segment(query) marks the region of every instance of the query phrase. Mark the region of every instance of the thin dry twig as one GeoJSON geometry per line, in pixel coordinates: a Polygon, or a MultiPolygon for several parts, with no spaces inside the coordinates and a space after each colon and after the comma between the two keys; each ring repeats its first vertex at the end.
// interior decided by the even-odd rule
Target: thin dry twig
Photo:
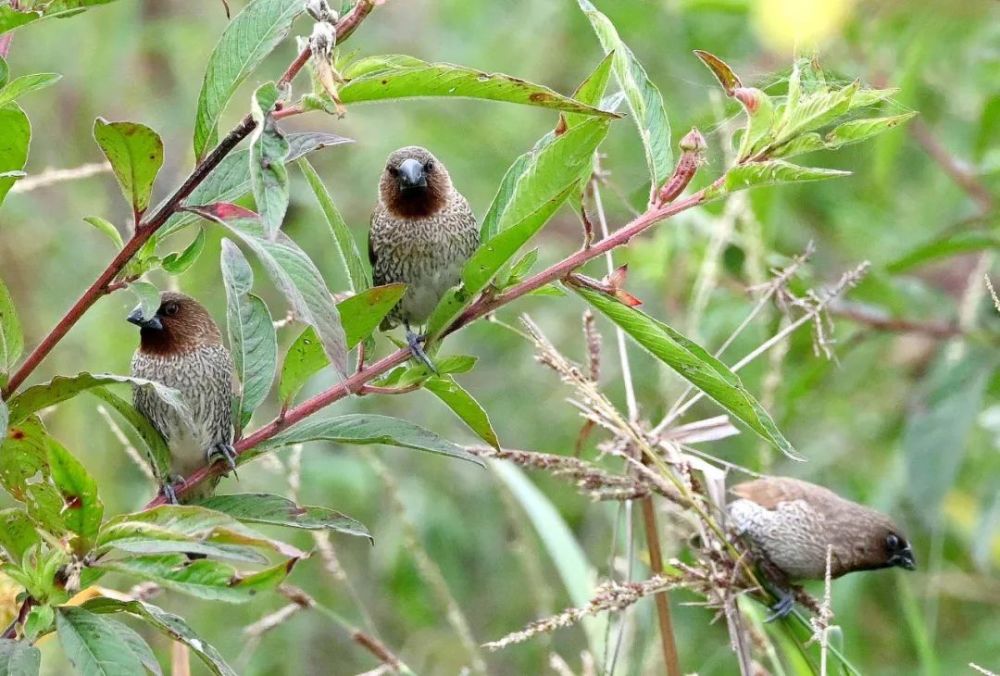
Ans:
{"type": "Polygon", "coordinates": [[[111,166],[108,162],[86,163],[75,168],[63,169],[48,168],[36,174],[25,177],[16,182],[11,188],[10,193],[24,193],[64,182],[82,179],[111,171],[111,166]]]}

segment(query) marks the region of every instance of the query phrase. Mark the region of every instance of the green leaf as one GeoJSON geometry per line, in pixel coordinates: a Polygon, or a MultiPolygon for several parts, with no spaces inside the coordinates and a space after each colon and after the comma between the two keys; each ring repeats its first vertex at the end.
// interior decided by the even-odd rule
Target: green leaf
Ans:
{"type": "Polygon", "coordinates": [[[483,235],[493,235],[484,241],[463,268],[461,287],[446,294],[428,321],[428,334],[435,336],[452,322],[490,282],[500,270],[547,222],[576,186],[584,172],[590,172],[593,153],[606,136],[609,124],[605,119],[591,119],[568,130],[531,153],[516,160],[508,174],[517,173],[508,186],[502,185],[490,209],[495,214],[489,222],[484,220],[483,235]]]}
{"type": "Polygon", "coordinates": [[[96,228],[108,237],[115,244],[117,249],[120,250],[125,246],[121,235],[117,228],[109,221],[101,217],[95,216],[92,216],[82,219],[96,228]]]}
{"type": "Polygon", "coordinates": [[[383,444],[446,455],[482,465],[481,461],[461,447],[424,428],[405,420],[380,415],[360,414],[349,414],[325,419],[307,419],[263,442],[250,452],[254,456],[286,446],[313,441],[329,441],[337,443],[363,445],[383,444]]]}
{"type": "Polygon", "coordinates": [[[200,159],[217,143],[218,136],[217,127],[219,119],[226,105],[239,85],[286,36],[294,19],[305,8],[302,0],[254,0],[230,21],[210,56],[199,98],[195,125],[194,144],[195,156],[200,159]]]}
{"type": "Polygon", "coordinates": [[[289,202],[289,181],[285,161],[289,151],[289,144],[271,116],[275,104],[280,96],[277,87],[272,81],[258,87],[253,96],[251,109],[253,118],[257,124],[250,141],[250,173],[254,199],[266,235],[269,239],[281,227],[289,202]]]}
{"type": "Polygon", "coordinates": [[[14,366],[20,356],[23,349],[23,339],[20,322],[11,296],[4,282],[0,278],[0,374],[4,373],[10,368],[14,366]]]}
{"type": "Polygon", "coordinates": [[[135,387],[151,389],[157,396],[183,416],[189,417],[190,413],[179,393],[173,389],[145,379],[111,374],[92,374],[85,371],[69,377],[56,376],[51,381],[28,388],[8,401],[12,423],[20,422],[36,411],[56,404],[71,398],[83,391],[100,386],[119,383],[130,383],[135,387]]]}
{"type": "Polygon", "coordinates": [[[9,411],[7,407],[6,402],[0,399],[0,442],[6,438],[7,428],[9,420],[9,411]]]}
{"type": "Polygon", "coordinates": [[[344,104],[415,97],[458,97],[491,100],[542,107],[587,115],[614,118],[616,114],[602,111],[559,94],[547,87],[502,74],[485,72],[447,63],[429,63],[410,57],[386,55],[364,59],[353,64],[342,74],[350,80],[338,89],[341,100],[344,104]]]}
{"type": "Polygon", "coordinates": [[[916,401],[906,421],[902,436],[902,446],[906,466],[908,494],[918,497],[911,502],[927,525],[939,524],[942,500],[952,488],[966,453],[969,437],[983,408],[987,387],[1000,360],[995,349],[986,346],[976,347],[968,346],[964,355],[957,359],[947,350],[941,352],[938,360],[922,385],[916,401]]]}
{"type": "MultiPolygon", "coordinates": [[[[186,204],[209,204],[219,202],[234,202],[250,194],[252,189],[249,165],[250,149],[242,149],[230,153],[192,192],[185,201],[186,204]]],[[[290,133],[287,137],[290,148],[286,161],[288,163],[316,150],[324,148],[354,142],[350,139],[323,132],[290,133]]],[[[190,212],[180,212],[173,215],[151,240],[162,240],[184,227],[198,220],[200,217],[190,212]]]]}
{"type": "Polygon", "coordinates": [[[761,405],[746,389],[737,375],[724,364],[699,346],[671,328],[636,309],[628,307],[610,296],[586,288],[572,287],[575,292],[621,328],[641,346],[719,404],[737,419],[792,459],[802,460],[761,405]]]}
{"type": "Polygon", "coordinates": [[[831,91],[823,89],[801,97],[797,105],[793,106],[786,105],[782,119],[777,125],[777,131],[775,143],[780,144],[785,142],[799,134],[821,128],[845,114],[851,109],[851,100],[860,87],[860,83],[856,81],[843,88],[831,91]]]}
{"type": "MultiPolygon", "coordinates": [[[[14,103],[0,108],[0,129],[4,132],[0,137],[0,174],[23,170],[27,160],[31,133],[30,123],[24,112],[14,103]]],[[[17,179],[16,175],[9,175],[0,179],[0,204],[2,204],[7,194],[17,179]]],[[[0,22],[2,22],[2,8],[0,8],[0,22]]]]}
{"type": "Polygon", "coordinates": [[[578,4],[589,20],[606,54],[614,53],[614,73],[624,93],[634,121],[637,126],[645,154],[650,178],[655,187],[662,185],[673,171],[673,162],[670,127],[660,91],[648,78],[646,71],[630,49],[620,37],[615,27],[610,20],[587,0],[578,0],[578,4]]]}
{"type": "Polygon", "coordinates": [[[490,445],[499,450],[500,446],[497,436],[486,412],[476,399],[450,376],[430,377],[423,383],[424,387],[435,395],[451,409],[478,436],[490,445]]]}
{"type": "Polygon", "coordinates": [[[825,136],[825,143],[827,148],[834,149],[863,141],[878,135],[903,123],[915,116],[917,112],[909,112],[903,114],[878,118],[859,119],[846,122],[836,127],[825,136]]]}
{"type": "Polygon", "coordinates": [[[371,285],[371,280],[351,231],[338,210],[324,185],[315,170],[306,158],[298,159],[298,165],[305,177],[324,215],[333,235],[342,263],[348,274],[351,290],[357,293],[368,289],[371,285]]]}
{"type": "Polygon", "coordinates": [[[45,88],[53,84],[63,77],[59,74],[53,73],[39,73],[19,77],[0,88],[0,108],[15,100],[22,95],[45,88]]]}
{"type": "MultiPolygon", "coordinates": [[[[405,387],[422,383],[433,375],[424,364],[410,363],[396,369],[386,376],[379,384],[386,386],[405,387]]],[[[478,358],[468,355],[452,355],[437,359],[435,366],[438,375],[443,375],[468,372],[475,366],[478,358]]]]}
{"type": "MultiPolygon", "coordinates": [[[[35,10],[15,10],[8,4],[0,5],[0,34],[2,34],[42,18],[42,12],[35,10]]],[[[6,67],[3,72],[6,76],[6,67]]]]}
{"type": "MultiPolygon", "coordinates": [[[[200,505],[162,505],[142,512],[121,515],[109,520],[102,529],[97,542],[100,547],[123,547],[122,542],[134,543],[137,538],[177,543],[199,543],[217,546],[232,546],[263,547],[293,559],[305,558],[306,553],[284,542],[263,536],[228,515],[208,509],[200,505]]],[[[183,545],[172,551],[186,551],[183,545]]]]}
{"type": "MultiPolygon", "coordinates": [[[[405,284],[392,284],[370,288],[346,299],[337,304],[338,311],[343,319],[347,348],[351,349],[370,336],[381,321],[398,302],[405,292],[405,284]]],[[[310,377],[330,364],[313,327],[308,327],[298,337],[289,349],[282,366],[279,382],[279,400],[288,403],[310,377]]]]}
{"type": "Polygon", "coordinates": [[[79,537],[74,545],[75,552],[81,556],[88,552],[99,531],[104,511],[104,506],[98,495],[97,484],[82,464],[51,436],[47,438],[48,463],[52,481],[61,494],[65,505],[63,512],[63,520],[67,528],[79,537]]]}
{"type": "MultiPolygon", "coordinates": [[[[0,545],[6,554],[15,564],[19,563],[27,550],[39,544],[41,540],[34,524],[25,511],[21,509],[10,508],[0,511],[0,545]]],[[[0,667],[0,674],[4,673],[0,667]]]]}
{"type": "Polygon", "coordinates": [[[47,432],[38,417],[32,417],[27,420],[11,423],[6,436],[0,445],[0,482],[8,493],[21,502],[27,502],[29,497],[28,490],[29,480],[39,474],[44,481],[48,479],[47,432]]]}
{"type": "Polygon", "coordinates": [[[190,560],[184,553],[158,556],[142,556],[129,559],[107,560],[97,563],[97,568],[121,573],[156,583],[165,588],[206,600],[234,603],[249,602],[262,592],[275,589],[288,576],[297,559],[291,559],[250,575],[241,574],[228,564],[210,559],[190,560]]]}
{"type": "Polygon", "coordinates": [[[170,274],[180,274],[188,270],[198,258],[204,250],[207,238],[204,229],[200,228],[195,238],[180,254],[176,253],[171,253],[164,257],[161,264],[163,269],[170,274]]]}
{"type": "MultiPolygon", "coordinates": [[[[28,642],[34,643],[39,636],[52,630],[55,620],[55,611],[51,605],[42,605],[38,606],[34,606],[29,612],[24,624],[24,639],[28,642]]],[[[0,669],[0,674],[6,673],[0,669]]]]}
{"type": "MultiPolygon", "coordinates": [[[[591,599],[598,574],[588,560],[583,549],[551,500],[531,482],[517,466],[506,462],[492,461],[490,467],[508,489],[523,509],[554,565],[572,604],[577,607],[586,607],[591,599]]],[[[604,655],[604,625],[595,617],[584,617],[581,623],[591,652],[596,655],[604,655]]]]}
{"type": "Polygon", "coordinates": [[[77,673],[83,676],[135,676],[144,672],[143,662],[116,629],[113,621],[76,606],[59,606],[56,615],[56,624],[60,642],[67,657],[77,673]]]}
{"type": "Polygon", "coordinates": [[[271,316],[264,301],[250,292],[253,285],[253,272],[239,248],[228,239],[222,239],[221,265],[227,300],[227,330],[236,373],[242,385],[238,401],[239,420],[241,429],[250,419],[253,412],[265,399],[273,382],[277,366],[277,339],[271,316]]]}
{"type": "Polygon", "coordinates": [[[187,646],[198,656],[209,670],[217,676],[236,676],[236,672],[228,665],[217,650],[198,636],[182,618],[144,601],[124,601],[103,597],[97,597],[89,600],[83,604],[83,608],[96,614],[125,613],[142,620],[166,636],[187,646]]]}
{"type": "Polygon", "coordinates": [[[226,227],[252,249],[273,281],[289,302],[296,317],[314,327],[331,362],[342,376],[347,377],[347,354],[346,339],[337,308],[322,276],[310,258],[297,244],[281,231],[274,232],[274,239],[267,239],[257,215],[241,207],[224,203],[192,207],[191,211],[226,227]]]}
{"type": "MultiPolygon", "coordinates": [[[[573,96],[574,100],[599,108],[611,76],[614,56],[614,49],[606,54],[594,70],[577,88],[573,96]]],[[[585,121],[588,117],[577,114],[567,113],[565,117],[568,127],[572,127],[585,121]]]]}
{"type": "Polygon", "coordinates": [[[9,77],[9,68],[7,63],[4,57],[0,55],[0,88],[6,85],[8,81],[9,77]]]}
{"type": "MultiPolygon", "coordinates": [[[[771,160],[760,162],[750,162],[733,167],[726,173],[721,193],[736,191],[755,187],[822,180],[830,178],[849,176],[851,172],[831,169],[804,167],[796,165],[780,160],[771,160]]],[[[708,199],[714,199],[719,194],[710,194],[708,199]]]]}
{"type": "Polygon", "coordinates": [[[1000,249],[1000,234],[986,231],[949,233],[928,243],[919,245],[899,258],[887,265],[886,269],[890,272],[896,274],[905,272],[933,261],[969,252],[993,249],[1000,249]]]}
{"type": "Polygon", "coordinates": [[[119,622],[112,620],[108,620],[108,625],[113,633],[127,646],[129,650],[143,665],[147,671],[155,676],[162,676],[162,671],[150,647],[142,636],[129,627],[119,622]]]}
{"type": "Polygon", "coordinates": [[[144,447],[147,460],[154,474],[162,483],[170,478],[171,458],[168,444],[146,416],[138,412],[131,403],[114,394],[104,387],[93,387],[89,392],[111,406],[118,414],[138,435],[139,445],[144,447]]]}
{"type": "Polygon", "coordinates": [[[224,513],[240,521],[289,527],[310,530],[328,530],[356,536],[365,537],[374,542],[367,528],[359,522],[339,512],[323,507],[299,506],[286,498],[277,495],[258,493],[217,495],[202,501],[198,506],[224,513]]]}
{"type": "Polygon", "coordinates": [[[137,281],[128,283],[129,290],[137,297],[142,314],[142,319],[150,319],[155,315],[160,305],[160,291],[152,284],[148,282],[137,281]]]}
{"type": "MultiPolygon", "coordinates": [[[[4,676],[39,676],[41,655],[39,649],[24,641],[4,638],[0,638],[0,673],[4,676]]],[[[0,8],[0,19],[2,19],[3,8],[0,8]]]]}
{"type": "Polygon", "coordinates": [[[148,207],[153,183],[163,163],[163,143],[158,134],[150,128],[140,124],[128,122],[108,122],[99,117],[95,121],[93,132],[96,141],[107,158],[118,181],[125,198],[130,203],[137,214],[142,214],[148,207]]]}

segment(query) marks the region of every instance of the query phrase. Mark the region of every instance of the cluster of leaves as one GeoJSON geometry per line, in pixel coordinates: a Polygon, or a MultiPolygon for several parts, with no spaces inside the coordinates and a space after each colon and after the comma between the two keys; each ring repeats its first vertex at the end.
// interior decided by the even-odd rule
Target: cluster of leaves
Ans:
{"type": "MultiPolygon", "coordinates": [[[[306,155],[349,140],[326,133],[283,134],[274,115],[285,108],[339,113],[341,105],[416,97],[466,97],[536,106],[560,112],[559,124],[510,166],[481,225],[482,244],[462,271],[461,284],[447,293],[429,321],[431,350],[476,302],[514,288],[530,276],[538,252],[518,255],[571,197],[578,197],[591,176],[593,159],[624,101],[638,130],[648,164],[651,194],[669,179],[673,165],[669,124],[662,96],[609,20],[586,0],[578,0],[606,55],[571,98],[513,77],[395,54],[359,58],[313,51],[314,89],[295,102],[286,101],[286,82],[267,82],[256,89],[249,104],[254,130],[247,148],[229,152],[156,232],[143,231],[153,185],[163,163],[163,143],[154,130],[134,122],[95,121],[94,135],[135,215],[131,236],[146,238],[115,281],[130,286],[147,314],[158,306],[158,289],[141,277],[158,270],[175,275],[186,272],[203,252],[209,223],[224,229],[220,271],[226,295],[228,336],[242,390],[234,409],[241,430],[276,386],[277,401],[288,409],[310,377],[331,365],[340,378],[349,377],[349,352],[363,343],[370,354],[375,328],[406,291],[402,285],[374,286],[348,227],[306,155]],[[336,302],[314,262],[281,228],[289,202],[289,166],[294,160],[318,202],[351,284],[351,296],[336,302]],[[270,310],[259,295],[245,251],[252,254],[303,326],[279,365],[278,341],[270,310]],[[159,254],[167,237],[189,227],[198,230],[184,250],[159,254]],[[324,76],[335,65],[342,83],[333,92],[324,76]],[[604,96],[613,76],[622,93],[604,96]],[[252,196],[255,211],[235,204],[252,196]]],[[[193,633],[183,620],[145,602],[99,597],[80,603],[74,597],[112,571],[199,598],[238,603],[280,584],[305,553],[254,530],[249,524],[280,525],[370,537],[363,524],[328,508],[297,505],[277,495],[249,494],[217,496],[195,506],[167,506],[106,518],[95,480],[73,455],[47,432],[37,412],[88,391],[117,412],[159,479],[168,477],[169,449],[151,424],[110,387],[122,383],[150,389],[185,415],[178,393],[153,382],[123,376],[83,373],[21,390],[0,403],[0,483],[22,506],[0,512],[3,571],[24,587],[22,616],[0,644],[0,658],[28,673],[38,672],[38,652],[29,644],[54,630],[80,674],[160,672],[149,648],[138,634],[108,615],[131,615],[190,647],[215,674],[233,673],[218,653],[193,633]]],[[[877,103],[892,92],[850,86],[832,90],[812,64],[797,63],[782,101],[745,87],[719,58],[699,52],[729,94],[744,104],[748,118],[736,164],[701,194],[701,202],[747,187],[838,176],[844,173],[792,166],[785,157],[860,141],[900,123],[907,116],[839,121],[856,109],[877,103]]],[[[672,328],[602,291],[567,283],[578,296],[623,329],[634,340],[782,452],[798,457],[768,414],[728,367],[672,328]]],[[[218,146],[218,121],[237,88],[289,33],[304,4],[299,0],[252,0],[230,23],[208,61],[194,126],[194,153],[201,162],[218,146]]],[[[405,420],[374,415],[307,419],[242,452],[240,463],[288,445],[324,440],[347,444],[384,444],[475,460],[463,448],[405,420]]],[[[439,397],[477,436],[498,449],[500,443],[485,410],[454,378],[476,366],[475,356],[438,356],[436,374],[419,365],[398,366],[375,383],[402,391],[421,387],[439,397]]],[[[58,76],[38,73],[7,82],[6,65],[0,60],[0,201],[24,169],[31,129],[15,98],[55,82],[58,76]]],[[[18,360],[24,343],[12,300],[0,282],[0,385],[18,360]]],[[[0,34],[48,16],[66,16],[98,2],[56,0],[25,11],[0,4],[0,34]]],[[[86,219],[124,250],[123,228],[95,215],[86,219]]]]}

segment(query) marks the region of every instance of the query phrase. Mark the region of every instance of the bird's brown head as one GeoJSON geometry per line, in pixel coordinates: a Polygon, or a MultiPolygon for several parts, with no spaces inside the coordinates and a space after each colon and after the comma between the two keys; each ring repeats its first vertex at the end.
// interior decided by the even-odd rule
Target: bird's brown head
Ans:
{"type": "Polygon", "coordinates": [[[445,167],[427,149],[417,146],[408,146],[399,149],[390,154],[380,180],[380,197],[384,205],[393,215],[403,218],[418,218],[430,216],[445,207],[452,187],[449,175],[445,167]]]}
{"type": "Polygon", "coordinates": [[[127,320],[140,327],[140,351],[158,355],[167,355],[180,354],[203,347],[208,347],[221,344],[221,332],[208,312],[199,302],[184,294],[173,292],[166,292],[161,295],[159,307],[151,317],[144,317],[141,306],[136,308],[128,315],[127,320]]]}
{"type": "Polygon", "coordinates": [[[864,551],[863,559],[864,563],[861,567],[871,569],[899,567],[909,570],[915,570],[916,563],[912,548],[906,537],[888,518],[876,513],[873,517],[868,529],[870,534],[863,545],[864,551]]]}

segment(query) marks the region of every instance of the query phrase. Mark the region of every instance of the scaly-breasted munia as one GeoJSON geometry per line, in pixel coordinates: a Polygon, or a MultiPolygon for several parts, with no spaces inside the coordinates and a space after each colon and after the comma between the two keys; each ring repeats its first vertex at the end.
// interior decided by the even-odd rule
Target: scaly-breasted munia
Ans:
{"type": "Polygon", "coordinates": [[[739,534],[748,541],[753,551],[764,558],[770,572],[780,579],[774,580],[780,587],[773,617],[781,617],[791,612],[795,598],[786,589],[788,583],[800,580],[824,579],[826,575],[828,546],[831,550],[830,573],[833,579],[851,572],[899,566],[913,571],[915,559],[907,538],[888,516],[870,508],[847,500],[821,486],[788,477],[767,477],[733,486],[729,491],[737,498],[728,505],[728,512],[739,534]]]}
{"type": "MultiPolygon", "coordinates": [[[[132,359],[132,375],[157,382],[178,390],[189,414],[189,420],[147,388],[134,387],[134,405],[162,435],[170,450],[172,476],[164,478],[163,493],[172,503],[177,501],[171,483],[219,459],[235,469],[235,454],[232,446],[234,431],[232,416],[232,398],[234,390],[234,369],[231,355],[222,342],[220,330],[206,309],[191,297],[178,293],[162,293],[160,306],[152,317],[144,317],[141,308],[136,308],[127,319],[140,327],[140,344],[132,359]]],[[[186,502],[210,496],[219,479],[215,477],[184,496],[186,502]]]]}
{"type": "Polygon", "coordinates": [[[447,169],[425,147],[409,146],[397,150],[389,155],[379,183],[379,203],[372,216],[369,237],[369,253],[375,285],[402,283],[407,285],[405,295],[382,323],[382,329],[387,330],[401,323],[405,326],[408,344],[413,355],[434,370],[420,346],[421,338],[413,333],[411,326],[424,324],[447,290],[459,283],[463,266],[479,245],[479,230],[477,221],[465,197],[454,188],[447,169]]]}

